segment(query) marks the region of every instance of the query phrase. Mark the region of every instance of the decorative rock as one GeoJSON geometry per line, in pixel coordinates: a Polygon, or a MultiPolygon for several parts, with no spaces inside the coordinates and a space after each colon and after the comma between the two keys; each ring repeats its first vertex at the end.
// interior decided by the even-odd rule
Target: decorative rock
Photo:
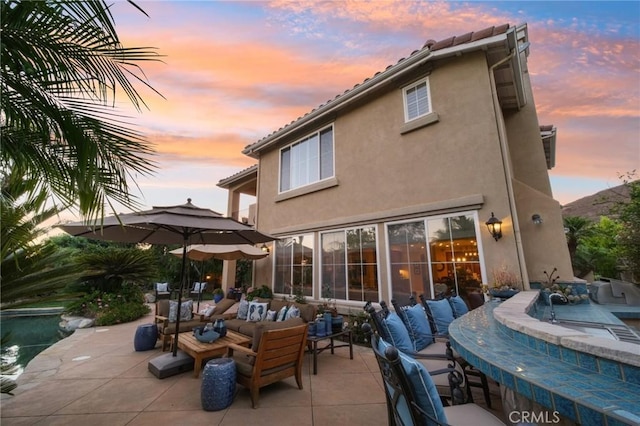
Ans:
{"type": "Polygon", "coordinates": [[[95,319],[82,317],[64,316],[64,314],[61,318],[62,320],[58,326],[67,332],[71,332],[77,329],[90,328],[95,325],[95,319]]]}

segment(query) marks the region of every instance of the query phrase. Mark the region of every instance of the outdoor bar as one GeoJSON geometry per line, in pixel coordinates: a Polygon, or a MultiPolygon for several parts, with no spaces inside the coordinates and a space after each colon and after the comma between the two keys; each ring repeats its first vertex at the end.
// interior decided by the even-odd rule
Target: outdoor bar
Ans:
{"type": "MultiPolygon", "coordinates": [[[[452,346],[473,365],[500,384],[505,411],[516,413],[539,413],[552,422],[557,414],[566,420],[586,425],[640,425],[640,405],[636,402],[640,391],[640,345],[592,335],[535,318],[540,307],[538,300],[540,291],[523,291],[503,302],[491,301],[452,322],[449,329],[452,346]]],[[[600,308],[592,303],[581,306],[565,306],[560,317],[567,320],[583,318],[587,311],[595,312],[600,308]]]]}

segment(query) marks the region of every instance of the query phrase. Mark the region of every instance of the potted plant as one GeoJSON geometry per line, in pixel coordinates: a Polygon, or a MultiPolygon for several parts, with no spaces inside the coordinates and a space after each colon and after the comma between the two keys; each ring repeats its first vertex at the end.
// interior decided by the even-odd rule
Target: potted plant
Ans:
{"type": "Polygon", "coordinates": [[[261,287],[247,289],[247,296],[246,298],[249,302],[255,298],[266,299],[273,299],[273,294],[271,288],[263,284],[261,287]]]}
{"type": "Polygon", "coordinates": [[[522,288],[522,283],[519,277],[513,272],[509,271],[507,267],[493,270],[494,280],[494,288],[489,289],[489,293],[495,298],[506,299],[511,297],[519,292],[522,288]]]}
{"type": "Polygon", "coordinates": [[[213,295],[214,301],[215,303],[219,303],[224,297],[224,290],[223,292],[222,288],[218,287],[213,290],[213,295]]]}
{"type": "Polygon", "coordinates": [[[570,283],[563,283],[558,281],[560,277],[557,273],[557,268],[554,268],[550,274],[545,270],[543,272],[546,278],[546,282],[542,283],[541,295],[545,304],[550,305],[549,296],[554,293],[558,293],[564,297],[560,300],[554,301],[554,304],[575,304],[588,303],[589,297],[585,290],[580,291],[577,285],[570,283]]]}

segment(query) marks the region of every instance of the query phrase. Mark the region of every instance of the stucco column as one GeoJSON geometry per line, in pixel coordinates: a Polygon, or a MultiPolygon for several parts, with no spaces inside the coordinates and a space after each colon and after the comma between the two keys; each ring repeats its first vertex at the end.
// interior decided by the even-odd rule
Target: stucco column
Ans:
{"type": "MultiPolygon", "coordinates": [[[[223,261],[223,267],[221,283],[222,288],[226,293],[229,288],[235,287],[236,271],[236,260],[231,261],[223,261]]],[[[235,190],[228,190],[228,199],[227,216],[239,221],[240,193],[235,190]]]]}

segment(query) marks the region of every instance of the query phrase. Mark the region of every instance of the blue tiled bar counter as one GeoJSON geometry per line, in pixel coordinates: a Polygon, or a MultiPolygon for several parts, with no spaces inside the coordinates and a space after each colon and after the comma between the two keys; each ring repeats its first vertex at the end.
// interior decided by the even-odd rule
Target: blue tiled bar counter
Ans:
{"type": "Polygon", "coordinates": [[[566,419],[582,425],[640,425],[640,345],[590,335],[533,318],[528,312],[534,310],[539,291],[524,291],[503,302],[491,301],[452,322],[449,328],[451,342],[456,351],[469,362],[508,390],[519,399],[525,398],[533,404],[558,413],[566,419]]]}

